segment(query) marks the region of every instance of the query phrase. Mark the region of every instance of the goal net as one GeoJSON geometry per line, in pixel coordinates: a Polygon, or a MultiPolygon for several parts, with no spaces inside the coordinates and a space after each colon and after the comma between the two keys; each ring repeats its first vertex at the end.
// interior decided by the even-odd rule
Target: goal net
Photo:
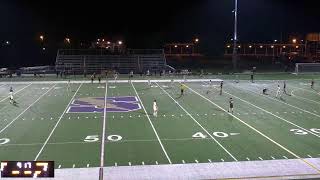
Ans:
{"type": "Polygon", "coordinates": [[[297,74],[306,73],[320,73],[320,63],[296,63],[295,69],[295,73],[297,74]]]}

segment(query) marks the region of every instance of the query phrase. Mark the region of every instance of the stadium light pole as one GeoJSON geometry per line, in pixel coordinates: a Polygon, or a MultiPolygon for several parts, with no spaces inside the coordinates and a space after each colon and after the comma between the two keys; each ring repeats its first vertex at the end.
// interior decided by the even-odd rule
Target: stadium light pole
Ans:
{"type": "Polygon", "coordinates": [[[233,67],[234,73],[237,69],[237,39],[238,41],[237,32],[237,21],[238,5],[238,0],[235,0],[235,8],[233,12],[234,12],[234,31],[233,46],[233,53],[232,57],[233,67]]]}

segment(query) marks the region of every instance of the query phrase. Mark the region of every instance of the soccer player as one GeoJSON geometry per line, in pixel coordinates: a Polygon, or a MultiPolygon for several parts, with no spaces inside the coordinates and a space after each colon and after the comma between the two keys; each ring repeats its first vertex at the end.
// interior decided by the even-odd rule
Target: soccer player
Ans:
{"type": "Polygon", "coordinates": [[[117,82],[118,74],[117,72],[114,72],[114,82],[116,83],[117,82]]]}
{"type": "Polygon", "coordinates": [[[220,95],[222,95],[223,87],[223,81],[221,81],[220,84],[220,95]]]}
{"type": "Polygon", "coordinates": [[[101,75],[98,75],[98,79],[100,85],[101,82],[101,75]]]}
{"type": "Polygon", "coordinates": [[[158,109],[157,103],[156,100],[154,100],[153,105],[153,116],[156,117],[157,117],[158,109]]]}
{"type": "Polygon", "coordinates": [[[15,100],[14,102],[13,93],[13,89],[14,88],[10,87],[9,94],[10,103],[13,104],[14,104],[15,100]]]}
{"type": "Polygon", "coordinates": [[[229,107],[228,112],[231,112],[233,115],[233,110],[234,104],[232,103],[234,103],[232,98],[230,98],[229,101],[229,107]]]}
{"type": "Polygon", "coordinates": [[[267,92],[267,88],[263,88],[263,93],[264,95],[268,95],[267,92]]]}
{"type": "Polygon", "coordinates": [[[311,84],[311,89],[314,89],[314,79],[312,79],[311,84]]]}
{"type": "Polygon", "coordinates": [[[283,84],[283,91],[286,95],[287,94],[286,89],[286,81],[284,81],[283,84]]]}
{"type": "Polygon", "coordinates": [[[171,89],[174,85],[174,81],[172,77],[171,80],[171,89]]]}
{"type": "Polygon", "coordinates": [[[150,70],[148,69],[146,73],[147,76],[150,76],[150,70]]]}
{"type": "Polygon", "coordinates": [[[254,79],[253,81],[254,78],[254,75],[252,73],[251,75],[251,82],[254,83],[254,79]]]}
{"type": "Polygon", "coordinates": [[[71,90],[70,85],[70,80],[68,80],[67,87],[67,91],[69,97],[70,88],[71,90]]]}
{"type": "Polygon", "coordinates": [[[277,87],[276,98],[277,98],[279,94],[279,97],[281,97],[281,92],[280,94],[281,90],[279,83],[277,87]]]}
{"type": "Polygon", "coordinates": [[[181,92],[180,97],[184,95],[184,93],[185,85],[183,84],[181,84],[180,87],[181,92]]]}
{"type": "Polygon", "coordinates": [[[91,76],[91,83],[93,83],[94,77],[93,73],[91,76]]]}
{"type": "Polygon", "coordinates": [[[151,88],[151,82],[149,76],[148,79],[148,84],[151,88]]]}
{"type": "Polygon", "coordinates": [[[212,84],[212,80],[210,80],[208,85],[208,89],[206,94],[209,94],[212,84]]]}
{"type": "Polygon", "coordinates": [[[133,71],[131,70],[129,74],[129,80],[130,82],[133,77],[133,71]]]}

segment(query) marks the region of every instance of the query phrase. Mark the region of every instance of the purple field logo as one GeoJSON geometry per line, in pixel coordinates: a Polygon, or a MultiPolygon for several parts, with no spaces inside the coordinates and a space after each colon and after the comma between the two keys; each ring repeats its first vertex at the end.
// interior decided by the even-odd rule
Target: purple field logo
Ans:
{"type": "MultiPolygon", "coordinates": [[[[104,110],[104,97],[82,97],[84,98],[79,98],[74,100],[70,105],[68,109],[67,113],[96,113],[103,112],[104,110]]],[[[126,112],[135,111],[141,109],[141,107],[139,103],[137,98],[134,96],[121,96],[117,97],[107,97],[107,106],[106,111],[109,112],[126,112]]]]}

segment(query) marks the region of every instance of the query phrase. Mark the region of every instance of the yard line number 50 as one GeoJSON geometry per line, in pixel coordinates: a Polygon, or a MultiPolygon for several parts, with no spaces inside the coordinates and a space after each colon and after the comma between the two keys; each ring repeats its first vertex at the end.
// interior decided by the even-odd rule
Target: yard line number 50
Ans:
{"type": "MultiPolygon", "coordinates": [[[[99,136],[97,135],[91,135],[87,136],[84,140],[86,142],[94,142],[99,141],[99,136]]],[[[121,139],[123,138],[119,135],[109,135],[108,137],[107,135],[107,140],[116,142],[117,141],[123,140],[121,139]]]]}

